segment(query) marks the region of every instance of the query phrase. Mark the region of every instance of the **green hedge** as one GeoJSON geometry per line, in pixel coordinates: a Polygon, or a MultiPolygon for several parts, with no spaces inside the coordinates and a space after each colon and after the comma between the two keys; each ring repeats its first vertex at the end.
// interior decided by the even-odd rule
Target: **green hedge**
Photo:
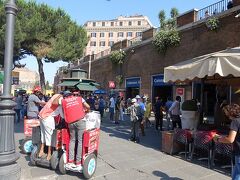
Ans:
{"type": "Polygon", "coordinates": [[[197,111],[198,109],[198,107],[196,101],[192,100],[187,100],[183,102],[182,105],[182,110],[185,111],[197,111]]]}

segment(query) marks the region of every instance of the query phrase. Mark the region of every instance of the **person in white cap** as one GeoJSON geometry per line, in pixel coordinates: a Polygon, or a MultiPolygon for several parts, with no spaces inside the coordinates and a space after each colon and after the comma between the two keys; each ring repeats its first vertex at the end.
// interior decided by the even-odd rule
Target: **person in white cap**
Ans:
{"type": "Polygon", "coordinates": [[[131,130],[131,136],[130,140],[133,141],[137,143],[139,143],[139,132],[140,120],[138,115],[139,115],[141,110],[140,106],[137,102],[137,99],[135,98],[133,98],[131,102],[132,102],[132,104],[130,108],[130,119],[132,124],[130,125],[132,125],[131,130]]]}
{"type": "Polygon", "coordinates": [[[142,98],[138,95],[136,97],[138,105],[139,103],[140,109],[140,113],[138,114],[140,123],[140,125],[142,136],[145,136],[144,125],[144,118],[143,120],[144,114],[146,110],[145,104],[142,102],[142,98]]]}

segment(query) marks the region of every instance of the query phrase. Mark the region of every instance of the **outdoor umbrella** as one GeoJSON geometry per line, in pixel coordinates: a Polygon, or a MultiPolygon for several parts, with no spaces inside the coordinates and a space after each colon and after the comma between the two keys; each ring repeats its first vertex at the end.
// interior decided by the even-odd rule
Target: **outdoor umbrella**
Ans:
{"type": "Polygon", "coordinates": [[[222,51],[209,54],[201,56],[176,64],[175,65],[164,68],[164,82],[173,82],[191,80],[198,78],[200,79],[205,77],[207,76],[212,77],[210,76],[218,75],[222,77],[226,77],[230,75],[234,77],[240,77],[240,47],[236,47],[236,48],[227,49],[222,51]]]}

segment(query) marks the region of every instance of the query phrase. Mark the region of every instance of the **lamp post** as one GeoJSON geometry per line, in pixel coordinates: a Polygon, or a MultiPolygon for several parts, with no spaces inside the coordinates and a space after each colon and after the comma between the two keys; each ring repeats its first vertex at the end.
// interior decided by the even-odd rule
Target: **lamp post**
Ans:
{"type": "Polygon", "coordinates": [[[20,174],[21,170],[16,161],[19,158],[19,154],[15,150],[14,126],[14,119],[15,113],[13,109],[16,104],[12,99],[11,92],[12,75],[13,57],[14,35],[15,18],[18,10],[15,3],[15,0],[10,0],[5,4],[6,18],[6,25],[5,42],[4,65],[4,77],[3,90],[3,94],[0,98],[1,98],[0,105],[0,180],[16,180],[20,179],[20,174]]]}

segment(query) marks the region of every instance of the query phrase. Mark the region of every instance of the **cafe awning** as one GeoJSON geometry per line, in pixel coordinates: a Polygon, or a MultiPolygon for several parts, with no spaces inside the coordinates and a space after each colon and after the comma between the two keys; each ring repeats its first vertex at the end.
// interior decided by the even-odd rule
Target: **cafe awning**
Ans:
{"type": "Polygon", "coordinates": [[[97,90],[97,88],[89,83],[79,83],[77,86],[77,88],[81,91],[93,91],[97,90]]]}
{"type": "Polygon", "coordinates": [[[201,56],[185,61],[182,62],[175,65],[164,68],[164,82],[175,82],[179,81],[192,80],[196,78],[203,78],[207,76],[213,76],[217,74],[222,77],[226,77],[230,75],[234,76],[235,77],[240,77],[240,47],[236,47],[236,48],[227,49],[222,51],[205,55],[201,56]]]}
{"type": "Polygon", "coordinates": [[[78,84],[80,82],[77,80],[73,81],[75,80],[69,81],[70,80],[66,80],[64,81],[58,85],[61,86],[74,86],[78,84]]]}

